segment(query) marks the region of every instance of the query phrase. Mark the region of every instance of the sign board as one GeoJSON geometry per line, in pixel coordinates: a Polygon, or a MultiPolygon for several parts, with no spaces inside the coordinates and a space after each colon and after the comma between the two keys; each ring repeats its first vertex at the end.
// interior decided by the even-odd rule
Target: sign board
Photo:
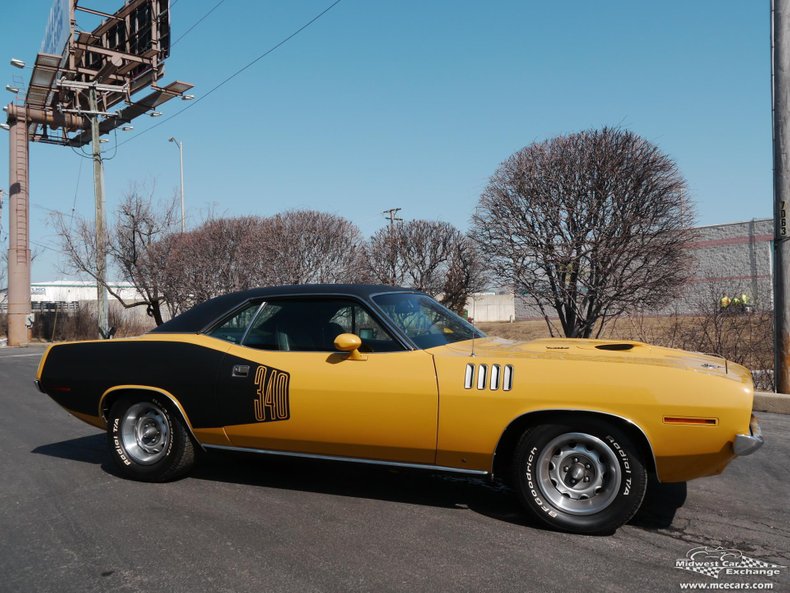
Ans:
{"type": "Polygon", "coordinates": [[[780,236],[783,237],[787,236],[787,202],[783,200],[780,204],[780,236]]]}
{"type": "Polygon", "coordinates": [[[40,52],[53,55],[62,55],[67,44],[70,30],[70,9],[69,4],[70,0],[53,0],[53,4],[51,9],[40,52]]]}

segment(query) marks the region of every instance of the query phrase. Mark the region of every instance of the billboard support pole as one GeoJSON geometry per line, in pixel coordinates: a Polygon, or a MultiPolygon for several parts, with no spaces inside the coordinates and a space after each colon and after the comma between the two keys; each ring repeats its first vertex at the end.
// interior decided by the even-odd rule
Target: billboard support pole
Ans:
{"type": "Polygon", "coordinates": [[[30,341],[30,331],[28,325],[28,317],[31,311],[30,276],[29,218],[29,151],[27,127],[27,119],[22,114],[10,121],[9,172],[10,189],[9,194],[9,244],[7,268],[8,274],[8,346],[26,346],[30,341]]]}

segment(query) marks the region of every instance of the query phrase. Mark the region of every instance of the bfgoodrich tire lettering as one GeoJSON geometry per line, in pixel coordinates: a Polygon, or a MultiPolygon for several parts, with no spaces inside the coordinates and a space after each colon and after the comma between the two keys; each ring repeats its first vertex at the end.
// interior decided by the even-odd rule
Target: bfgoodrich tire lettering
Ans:
{"type": "Polygon", "coordinates": [[[578,422],[562,422],[532,427],[525,431],[517,445],[514,467],[514,482],[522,504],[541,521],[556,529],[577,533],[594,534],[611,533],[630,519],[638,510],[646,489],[647,477],[643,462],[637,449],[624,433],[606,422],[587,420],[578,422]]]}
{"type": "Polygon", "coordinates": [[[139,399],[123,398],[114,404],[109,412],[108,438],[113,460],[124,477],[142,481],[163,482],[183,477],[194,466],[195,450],[191,438],[181,418],[172,414],[162,398],[154,396],[139,399]]]}

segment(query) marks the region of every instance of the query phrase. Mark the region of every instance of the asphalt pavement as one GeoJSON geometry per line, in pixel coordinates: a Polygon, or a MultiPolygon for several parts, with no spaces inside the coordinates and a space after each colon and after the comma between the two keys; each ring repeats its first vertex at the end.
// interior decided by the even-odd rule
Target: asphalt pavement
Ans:
{"type": "Polygon", "coordinates": [[[790,490],[790,415],[758,414],[768,443],[754,455],[735,460],[723,475],[656,490],[648,510],[612,536],[578,536],[547,531],[525,519],[511,491],[486,481],[421,471],[395,470],[341,463],[223,455],[207,456],[189,478],[169,484],[146,484],[123,480],[112,469],[104,434],[75,419],[34,388],[32,381],[42,348],[0,349],[0,592],[253,592],[450,591],[589,592],[680,591],[686,583],[749,585],[771,584],[775,591],[790,591],[790,515],[787,501],[790,490]],[[770,569],[771,575],[708,576],[676,567],[693,548],[706,548],[708,557],[717,547],[781,568],[770,569]]]}

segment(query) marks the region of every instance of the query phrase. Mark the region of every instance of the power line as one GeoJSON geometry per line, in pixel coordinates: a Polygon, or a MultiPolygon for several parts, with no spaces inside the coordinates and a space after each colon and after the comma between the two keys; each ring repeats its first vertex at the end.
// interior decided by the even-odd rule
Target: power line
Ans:
{"type": "Polygon", "coordinates": [[[295,37],[309,27],[343,0],[335,0],[334,2],[298,29],[282,40],[227,77],[207,92],[194,100],[188,106],[158,122],[154,125],[117,144],[118,148],[119,147],[153,130],[187,111],[192,108],[239,75],[295,37]]]}
{"type": "Polygon", "coordinates": [[[56,248],[34,240],[30,240],[30,243],[50,251],[52,251],[60,254],[67,255],[66,252],[56,248]]]}
{"type": "Polygon", "coordinates": [[[73,224],[76,207],[76,203],[78,196],[80,182],[83,162],[84,161],[80,160],[80,165],[78,171],[78,175],[75,190],[72,207],[70,215],[70,222],[69,227],[71,232],[73,224]]]}
{"type": "Polygon", "coordinates": [[[196,22],[170,44],[170,49],[174,46],[182,39],[187,35],[195,28],[204,20],[214,12],[219,6],[225,2],[225,0],[221,0],[216,4],[196,22]]]}

